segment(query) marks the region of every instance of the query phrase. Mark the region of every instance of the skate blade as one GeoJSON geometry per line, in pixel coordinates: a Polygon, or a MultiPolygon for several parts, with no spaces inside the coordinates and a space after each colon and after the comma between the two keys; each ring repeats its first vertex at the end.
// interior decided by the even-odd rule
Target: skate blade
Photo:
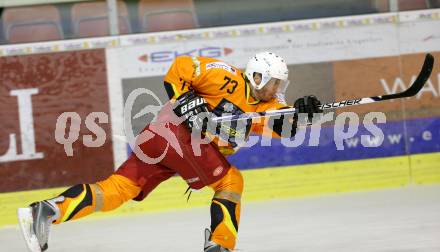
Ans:
{"type": "Polygon", "coordinates": [[[18,208],[17,213],[20,229],[23,237],[26,243],[27,247],[30,252],[41,252],[41,250],[37,237],[31,232],[33,224],[33,221],[32,212],[31,208],[18,208]]]}

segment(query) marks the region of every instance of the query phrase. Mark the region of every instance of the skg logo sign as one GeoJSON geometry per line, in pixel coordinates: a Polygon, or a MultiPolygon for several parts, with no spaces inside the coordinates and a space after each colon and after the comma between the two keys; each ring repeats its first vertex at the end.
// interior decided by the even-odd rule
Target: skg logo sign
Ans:
{"type": "Polygon", "coordinates": [[[187,51],[180,51],[176,50],[166,51],[157,51],[142,55],[138,59],[139,61],[147,63],[159,63],[172,62],[176,57],[185,55],[190,56],[197,56],[213,58],[217,58],[229,55],[234,51],[230,48],[216,47],[204,47],[202,48],[194,49],[187,51]]]}

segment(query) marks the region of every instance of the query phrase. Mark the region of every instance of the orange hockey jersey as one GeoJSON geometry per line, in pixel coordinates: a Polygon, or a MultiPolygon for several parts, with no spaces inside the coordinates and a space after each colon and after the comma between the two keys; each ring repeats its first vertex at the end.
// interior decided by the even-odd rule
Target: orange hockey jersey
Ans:
{"type": "MultiPolygon", "coordinates": [[[[252,96],[249,84],[246,80],[244,74],[238,69],[226,63],[216,59],[202,57],[178,56],[174,61],[164,79],[165,86],[168,96],[173,100],[189,90],[193,90],[199,95],[205,98],[210,111],[219,116],[224,113],[239,114],[246,112],[258,112],[288,107],[285,102],[274,98],[267,102],[255,100],[252,96]]],[[[268,131],[264,129],[265,123],[258,119],[252,122],[252,126],[249,124],[246,134],[252,131],[260,134],[268,131]]],[[[232,138],[227,148],[219,147],[220,151],[225,155],[232,154],[237,147],[232,138]]],[[[233,123],[230,127],[233,128],[233,123]]]]}

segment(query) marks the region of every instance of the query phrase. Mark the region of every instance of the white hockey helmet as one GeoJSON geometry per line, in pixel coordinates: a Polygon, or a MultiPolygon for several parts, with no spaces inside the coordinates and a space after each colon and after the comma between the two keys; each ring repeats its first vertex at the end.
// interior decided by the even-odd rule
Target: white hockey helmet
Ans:
{"type": "Polygon", "coordinates": [[[283,82],[287,82],[288,76],[288,69],[286,63],[283,58],[271,52],[262,52],[257,54],[249,60],[246,67],[245,74],[251,84],[255,89],[260,90],[273,78],[279,79],[283,82]],[[257,85],[254,80],[254,73],[259,73],[262,75],[262,79],[261,84],[257,85]]]}

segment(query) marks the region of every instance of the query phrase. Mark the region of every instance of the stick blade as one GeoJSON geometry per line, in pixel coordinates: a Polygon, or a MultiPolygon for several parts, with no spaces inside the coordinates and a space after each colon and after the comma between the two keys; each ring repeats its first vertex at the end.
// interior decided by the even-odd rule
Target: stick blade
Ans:
{"type": "Polygon", "coordinates": [[[429,54],[426,54],[424,62],[421,70],[419,74],[414,82],[408,89],[403,92],[395,94],[387,95],[382,96],[382,100],[401,98],[406,97],[410,97],[416,95],[423,87],[429,78],[432,72],[434,63],[434,57],[432,54],[428,53],[429,54]]]}
{"type": "Polygon", "coordinates": [[[433,55],[428,53],[425,58],[424,64],[423,65],[421,71],[411,87],[407,90],[405,92],[407,97],[408,96],[413,96],[417,94],[422,88],[429,78],[432,72],[434,63],[434,59],[433,55]]]}

